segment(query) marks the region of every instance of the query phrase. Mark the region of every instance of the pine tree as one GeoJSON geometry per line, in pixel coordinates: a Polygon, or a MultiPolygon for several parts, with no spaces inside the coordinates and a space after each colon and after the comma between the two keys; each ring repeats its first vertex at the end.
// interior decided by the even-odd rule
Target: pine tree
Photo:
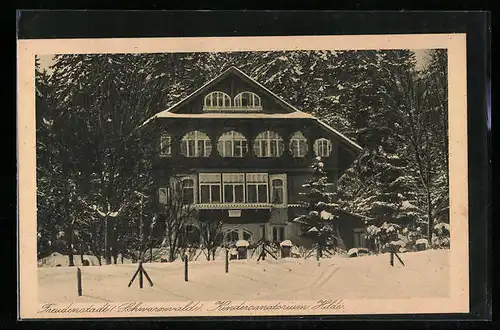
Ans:
{"type": "Polygon", "coordinates": [[[336,217],[334,213],[338,204],[335,203],[336,195],[333,191],[334,184],[328,181],[328,176],[324,169],[324,164],[318,156],[311,166],[312,178],[302,185],[306,191],[301,193],[303,197],[302,206],[305,212],[303,215],[297,217],[293,221],[299,224],[306,236],[313,237],[317,245],[321,257],[323,251],[339,242],[338,228],[335,222],[336,217]]]}
{"type": "MultiPolygon", "coordinates": [[[[66,129],[66,133],[78,136],[71,148],[80,152],[71,158],[77,166],[79,175],[83,178],[78,188],[80,192],[79,202],[92,211],[104,225],[104,250],[106,263],[111,263],[111,256],[115,261],[118,253],[117,245],[121,235],[127,234],[118,231],[126,208],[137,207],[135,191],[149,195],[149,186],[153,183],[148,170],[151,165],[151,145],[144,142],[140,129],[143,122],[158,109],[154,108],[157,99],[151,93],[148,75],[143,69],[145,59],[138,55],[62,55],[57,58],[52,79],[56,92],[55,99],[58,109],[63,109],[60,113],[77,118],[73,132],[66,129]]],[[[148,136],[150,140],[155,136],[148,136]]]]}

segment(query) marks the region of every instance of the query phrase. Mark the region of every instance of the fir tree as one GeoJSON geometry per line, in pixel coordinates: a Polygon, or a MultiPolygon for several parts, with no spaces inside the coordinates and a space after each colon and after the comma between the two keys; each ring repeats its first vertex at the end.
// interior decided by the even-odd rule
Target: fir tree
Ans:
{"type": "Polygon", "coordinates": [[[335,202],[336,196],[333,191],[334,184],[328,181],[328,176],[324,169],[324,165],[319,156],[311,166],[312,176],[310,180],[303,184],[305,191],[301,193],[303,199],[301,203],[305,213],[292,221],[299,224],[306,236],[313,237],[318,246],[321,257],[324,250],[335,245],[339,242],[338,228],[335,222],[336,216],[333,214],[337,206],[335,202]]]}

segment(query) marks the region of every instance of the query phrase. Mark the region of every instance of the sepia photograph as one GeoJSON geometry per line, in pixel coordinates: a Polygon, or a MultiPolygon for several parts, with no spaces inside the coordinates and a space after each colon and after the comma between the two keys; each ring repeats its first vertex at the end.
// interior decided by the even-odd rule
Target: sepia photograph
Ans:
{"type": "MultiPolygon", "coordinates": [[[[123,317],[137,315],[222,315],[356,313],[350,302],[359,301],[373,309],[386,300],[390,311],[398,313],[399,301],[432,301],[441,306],[458,291],[468,293],[467,281],[451,279],[467,271],[467,231],[467,215],[451,208],[451,134],[450,50],[445,47],[357,48],[340,47],[233,50],[158,50],[136,51],[35,52],[31,60],[34,138],[34,218],[30,232],[29,279],[36,291],[34,312],[37,317],[64,317],[100,314],[123,317]],[[455,224],[461,233],[452,236],[455,224]]],[[[195,38],[206,45],[210,38],[195,38]]],[[[241,45],[249,38],[236,38],[241,45]]]]}

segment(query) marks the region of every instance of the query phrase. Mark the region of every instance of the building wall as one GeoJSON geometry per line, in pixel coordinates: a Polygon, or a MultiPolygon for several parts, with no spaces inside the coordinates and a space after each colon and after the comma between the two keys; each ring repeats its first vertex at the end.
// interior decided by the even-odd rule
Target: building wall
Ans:
{"type": "MultiPolygon", "coordinates": [[[[296,215],[286,205],[298,203],[302,200],[299,192],[304,191],[302,186],[311,176],[310,167],[316,156],[314,152],[314,142],[320,138],[328,138],[331,142],[332,150],[330,156],[322,159],[331,182],[336,182],[339,176],[352,162],[356,155],[341,138],[312,118],[256,118],[249,113],[247,118],[209,118],[201,116],[197,118],[158,118],[152,125],[154,131],[158,132],[155,143],[158,156],[153,158],[153,172],[156,194],[160,188],[169,186],[171,177],[177,175],[190,176],[194,179],[196,190],[198,186],[196,178],[199,172],[265,172],[269,174],[286,174],[286,204],[281,207],[272,207],[268,210],[243,210],[240,217],[229,217],[228,210],[200,210],[198,214],[199,220],[223,220],[225,230],[235,229],[241,234],[244,230],[252,233],[252,240],[260,240],[263,229],[267,240],[273,240],[273,226],[284,227],[285,238],[297,244],[308,245],[311,241],[302,237],[299,226],[291,222],[296,215]],[[284,141],[284,152],[281,157],[271,158],[258,158],[253,151],[254,140],[258,134],[267,130],[274,131],[280,135],[284,141]],[[248,142],[248,152],[241,158],[222,158],[217,149],[218,140],[222,133],[234,130],[245,136],[248,142]],[[212,148],[211,154],[207,157],[187,157],[181,154],[181,140],[184,135],[195,130],[203,132],[210,137],[212,148]],[[302,132],[308,142],[308,151],[304,157],[294,158],[289,149],[291,135],[298,131],[302,132]],[[167,156],[160,156],[160,138],[161,134],[167,134],[172,138],[171,154],[167,156]]],[[[203,114],[204,99],[207,94],[213,91],[221,91],[227,94],[233,102],[236,95],[245,91],[255,92],[261,99],[262,113],[285,114],[294,111],[277,100],[270,94],[261,90],[251,83],[234,75],[213,83],[208,91],[196,94],[171,112],[182,114],[203,114]]],[[[195,202],[199,195],[195,192],[195,202]]]]}

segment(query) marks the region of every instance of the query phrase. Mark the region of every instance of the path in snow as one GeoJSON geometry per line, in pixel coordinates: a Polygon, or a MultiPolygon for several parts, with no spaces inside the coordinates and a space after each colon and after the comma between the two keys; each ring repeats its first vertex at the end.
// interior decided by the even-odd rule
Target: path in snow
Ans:
{"type": "Polygon", "coordinates": [[[230,261],[229,274],[224,272],[224,260],[191,262],[189,266],[189,282],[184,282],[184,266],[182,262],[166,263],[145,263],[144,267],[155,284],[152,288],[144,279],[144,288],[139,290],[138,277],[131,287],[126,286],[137,268],[137,264],[126,264],[90,267],[82,267],[83,297],[77,297],[76,267],[38,267],[39,297],[40,302],[87,301],[172,301],[195,300],[299,300],[334,299],[447,297],[449,290],[449,250],[439,250],[401,254],[406,266],[405,268],[395,260],[395,267],[389,266],[389,255],[369,256],[354,258],[335,257],[321,260],[319,265],[314,259],[268,259],[258,263],[254,260],[242,260],[230,261]]]}

